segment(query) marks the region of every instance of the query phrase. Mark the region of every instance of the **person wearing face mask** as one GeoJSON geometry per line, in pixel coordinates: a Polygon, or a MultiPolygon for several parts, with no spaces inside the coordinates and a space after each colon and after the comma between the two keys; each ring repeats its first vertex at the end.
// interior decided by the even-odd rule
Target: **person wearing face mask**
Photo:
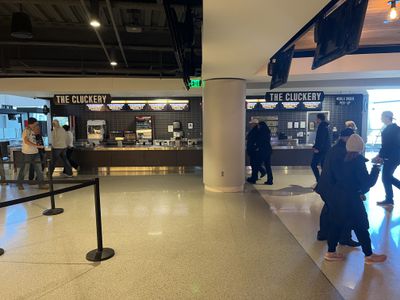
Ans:
{"type": "Polygon", "coordinates": [[[330,220],[328,238],[328,251],[323,258],[328,261],[340,261],[344,260],[344,255],[335,251],[343,230],[346,226],[350,225],[353,229],[361,245],[365,258],[364,260],[366,264],[380,263],[386,260],[386,255],[382,255],[374,254],[372,250],[370,235],[368,231],[369,227],[368,216],[363,201],[366,199],[365,194],[369,192],[370,188],[376,184],[380,171],[380,165],[374,165],[370,174],[367,169],[365,157],[360,153],[364,153],[365,145],[361,137],[355,133],[346,141],[346,148],[347,152],[344,160],[333,168],[333,190],[336,196],[328,199],[329,213],[330,220]]]}
{"type": "Polygon", "coordinates": [[[391,206],[394,204],[393,197],[393,185],[399,189],[400,189],[400,180],[394,177],[394,173],[397,168],[400,164],[400,127],[393,122],[393,113],[390,111],[384,111],[381,116],[381,119],[386,128],[382,132],[382,146],[378,156],[373,159],[373,162],[383,164],[382,176],[382,180],[384,187],[386,196],[384,200],[376,203],[379,205],[384,206],[391,206]]]}

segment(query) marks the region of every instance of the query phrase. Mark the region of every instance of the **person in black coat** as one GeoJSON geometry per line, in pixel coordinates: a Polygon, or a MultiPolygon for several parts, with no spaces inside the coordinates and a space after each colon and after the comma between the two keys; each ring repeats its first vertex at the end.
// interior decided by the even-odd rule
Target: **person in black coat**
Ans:
{"type": "Polygon", "coordinates": [[[382,179],[385,190],[386,196],[384,201],[377,202],[378,205],[386,206],[387,205],[393,205],[393,189],[392,184],[400,190],[400,181],[393,176],[396,169],[400,164],[400,127],[393,123],[393,113],[390,111],[386,111],[382,113],[382,121],[386,126],[382,133],[382,146],[378,156],[373,159],[373,162],[383,163],[382,179]]]}
{"type": "Polygon", "coordinates": [[[261,158],[260,153],[257,142],[258,142],[259,132],[258,123],[259,123],[258,119],[252,119],[250,122],[252,128],[247,135],[246,140],[246,150],[249,157],[250,163],[252,169],[252,173],[251,177],[247,178],[247,182],[255,184],[258,179],[258,174],[259,172],[263,173],[263,170],[261,166],[261,158]]]}
{"type": "Polygon", "coordinates": [[[257,143],[258,148],[260,152],[261,163],[264,164],[266,175],[267,173],[267,181],[264,183],[267,185],[272,185],[273,183],[273,176],[271,164],[272,147],[271,144],[271,132],[268,126],[265,122],[260,122],[259,125],[259,129],[257,143]]]}
{"type": "MultiPolygon", "coordinates": [[[[333,188],[333,168],[339,164],[344,160],[347,153],[346,147],[346,143],[349,138],[355,132],[350,128],[346,128],[340,132],[340,137],[336,144],[330,149],[326,157],[323,169],[318,183],[314,191],[319,194],[324,203],[320,216],[320,229],[317,235],[317,240],[322,241],[327,240],[329,229],[329,209],[327,204],[329,198],[335,198],[336,194],[333,188]]],[[[346,245],[352,247],[356,247],[360,246],[360,243],[353,241],[351,237],[351,227],[345,227],[340,237],[339,243],[342,245],[346,245]]]]}
{"type": "Polygon", "coordinates": [[[323,167],[326,155],[329,150],[331,145],[331,141],[328,127],[330,126],[326,121],[326,116],[322,113],[317,114],[317,122],[318,126],[315,143],[313,147],[313,156],[311,164],[311,168],[313,172],[317,183],[320,176],[319,168],[318,170],[318,165],[321,165],[321,169],[323,167]]]}
{"type": "Polygon", "coordinates": [[[364,194],[368,192],[371,187],[375,185],[379,175],[380,167],[374,164],[370,175],[367,170],[365,157],[361,154],[365,148],[363,140],[360,136],[353,134],[348,140],[346,144],[347,153],[343,162],[333,167],[333,189],[336,193],[336,197],[329,197],[327,203],[329,208],[330,226],[328,237],[328,251],[323,258],[329,261],[336,261],[343,260],[344,256],[340,253],[335,252],[337,245],[344,227],[350,224],[361,244],[362,250],[365,256],[365,263],[369,264],[386,261],[386,255],[377,255],[372,252],[371,241],[370,236],[368,231],[369,227],[368,216],[362,200],[366,199],[364,194]]]}

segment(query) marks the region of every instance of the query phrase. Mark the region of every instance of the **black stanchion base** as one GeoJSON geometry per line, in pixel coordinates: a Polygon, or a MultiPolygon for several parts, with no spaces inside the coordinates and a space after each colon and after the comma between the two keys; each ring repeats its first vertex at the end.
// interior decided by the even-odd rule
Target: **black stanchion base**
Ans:
{"type": "Polygon", "coordinates": [[[0,256],[4,254],[5,253],[4,249],[0,248],[0,256]]]}
{"type": "Polygon", "coordinates": [[[57,215],[63,213],[64,211],[64,209],[62,208],[55,208],[53,209],[48,209],[43,212],[43,215],[49,216],[53,215],[57,215]]]}
{"type": "Polygon", "coordinates": [[[113,249],[109,248],[103,248],[103,250],[101,251],[97,249],[91,251],[87,253],[86,258],[87,260],[96,262],[97,261],[101,261],[106,260],[113,257],[115,255],[115,251],[113,249]]]}

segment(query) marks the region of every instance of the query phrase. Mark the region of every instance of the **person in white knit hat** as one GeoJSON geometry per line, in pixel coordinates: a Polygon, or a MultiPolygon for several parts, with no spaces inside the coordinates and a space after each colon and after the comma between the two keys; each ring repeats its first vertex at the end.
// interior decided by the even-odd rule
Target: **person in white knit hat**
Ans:
{"type": "Polygon", "coordinates": [[[331,221],[328,236],[328,251],[325,255],[326,261],[339,261],[344,260],[343,254],[335,252],[343,228],[350,226],[354,231],[361,245],[365,258],[365,264],[371,264],[386,261],[386,255],[380,255],[372,253],[371,241],[370,236],[368,231],[369,227],[368,216],[363,201],[370,188],[375,185],[379,176],[380,167],[375,165],[369,175],[366,166],[366,159],[362,154],[365,148],[364,142],[358,134],[351,135],[346,144],[347,153],[343,162],[338,164],[333,170],[334,189],[336,192],[336,198],[330,200],[329,207],[331,221]]]}

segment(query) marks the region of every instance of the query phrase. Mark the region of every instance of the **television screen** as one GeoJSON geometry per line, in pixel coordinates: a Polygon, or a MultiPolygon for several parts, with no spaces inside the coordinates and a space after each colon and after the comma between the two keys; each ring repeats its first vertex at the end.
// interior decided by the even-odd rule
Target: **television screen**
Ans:
{"type": "Polygon", "coordinates": [[[286,83],[288,79],[291,63],[293,57],[295,46],[293,46],[288,49],[277,54],[276,57],[272,58],[270,63],[268,67],[268,75],[272,76],[270,88],[271,90],[280,86],[286,83]]]}
{"type": "Polygon", "coordinates": [[[314,32],[315,41],[317,44],[312,69],[315,69],[330,62],[354,51],[358,49],[360,39],[368,3],[368,0],[348,0],[342,4],[333,11],[324,17],[315,25],[314,32]]]}

